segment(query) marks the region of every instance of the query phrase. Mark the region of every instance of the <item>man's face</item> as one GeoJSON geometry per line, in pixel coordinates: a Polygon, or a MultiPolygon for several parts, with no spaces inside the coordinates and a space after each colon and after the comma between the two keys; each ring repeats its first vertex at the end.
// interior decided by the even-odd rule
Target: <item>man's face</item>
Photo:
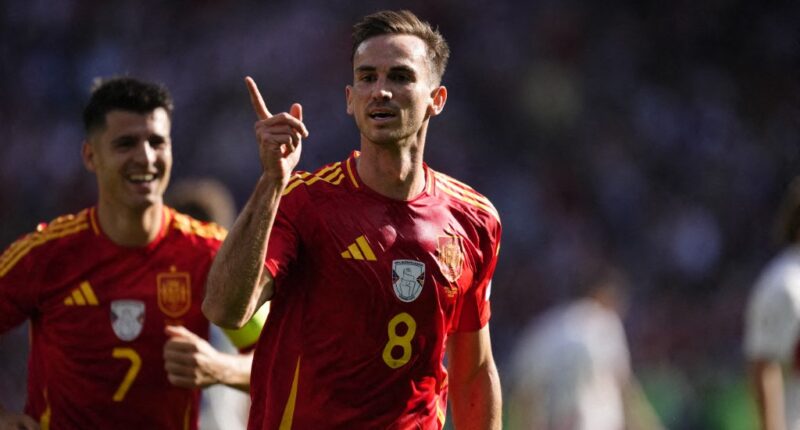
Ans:
{"type": "Polygon", "coordinates": [[[143,114],[121,110],[114,110],[106,113],[106,128],[93,132],[83,146],[84,165],[97,175],[99,199],[116,207],[130,209],[144,209],[156,203],[160,203],[169,181],[172,162],[170,131],[171,123],[165,108],[158,108],[153,111],[143,114]]]}
{"type": "Polygon", "coordinates": [[[443,107],[446,99],[446,90],[437,83],[437,77],[433,76],[428,60],[426,44],[419,38],[411,35],[384,35],[367,39],[357,49],[353,60],[354,74],[354,85],[346,87],[347,113],[353,116],[362,135],[372,142],[381,145],[395,143],[418,133],[427,119],[438,114],[443,107]]]}

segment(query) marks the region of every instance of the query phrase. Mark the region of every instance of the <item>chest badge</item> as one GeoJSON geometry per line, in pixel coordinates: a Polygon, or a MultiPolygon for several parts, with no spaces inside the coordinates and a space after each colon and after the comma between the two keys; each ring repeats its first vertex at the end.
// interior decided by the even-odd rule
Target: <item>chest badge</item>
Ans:
{"type": "Polygon", "coordinates": [[[393,288],[397,297],[404,302],[412,302],[418,298],[423,288],[425,277],[425,267],[424,263],[414,260],[394,260],[392,265],[393,288]]]}
{"type": "Polygon", "coordinates": [[[183,272],[176,272],[174,265],[168,273],[161,273],[157,275],[157,286],[158,304],[161,311],[168,316],[172,318],[178,318],[187,313],[191,305],[191,282],[189,273],[183,272]]]}
{"type": "Polygon", "coordinates": [[[463,240],[461,236],[439,236],[437,247],[437,259],[442,273],[449,282],[455,283],[462,274],[464,258],[463,245],[463,240]]]}
{"type": "Polygon", "coordinates": [[[137,300],[115,300],[111,302],[111,321],[114,332],[118,338],[124,341],[131,341],[138,337],[142,330],[145,316],[145,302],[137,300]]]}

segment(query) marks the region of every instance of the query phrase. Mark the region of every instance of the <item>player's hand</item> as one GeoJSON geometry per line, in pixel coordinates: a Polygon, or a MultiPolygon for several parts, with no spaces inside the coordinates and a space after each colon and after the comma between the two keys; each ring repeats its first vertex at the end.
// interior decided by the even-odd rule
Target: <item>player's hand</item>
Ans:
{"type": "Polygon", "coordinates": [[[264,172],[268,179],[279,180],[286,184],[299,161],[302,147],[302,139],[308,137],[309,133],[302,121],[302,106],[296,102],[291,106],[290,111],[272,115],[267,108],[254,80],[248,76],[245,80],[249,92],[252,105],[258,117],[258,121],[255,124],[255,131],[259,146],[259,154],[264,172]]]}
{"type": "Polygon", "coordinates": [[[27,415],[18,413],[13,413],[6,411],[0,410],[0,430],[38,430],[41,428],[34,419],[27,415]]]}
{"type": "Polygon", "coordinates": [[[219,382],[225,369],[224,359],[219,352],[206,341],[182,326],[165,326],[165,332],[170,338],[166,343],[164,349],[164,358],[165,368],[169,380],[173,385],[184,388],[203,388],[219,382]]]}

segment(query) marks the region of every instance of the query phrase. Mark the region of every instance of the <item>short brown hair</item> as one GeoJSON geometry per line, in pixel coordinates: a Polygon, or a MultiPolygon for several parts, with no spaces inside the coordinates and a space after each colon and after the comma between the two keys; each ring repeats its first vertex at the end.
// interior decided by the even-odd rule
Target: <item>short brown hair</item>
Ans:
{"type": "Polygon", "coordinates": [[[96,79],[91,92],[91,96],[83,112],[84,127],[87,134],[91,133],[95,130],[105,128],[106,114],[113,110],[121,110],[144,114],[159,108],[164,108],[171,120],[173,108],[173,100],[167,89],[162,85],[127,77],[114,77],[106,79],[100,78],[96,79]]]}
{"type": "Polygon", "coordinates": [[[449,46],[438,29],[433,29],[429,23],[421,20],[414,14],[407,10],[395,11],[385,10],[367,16],[353,26],[353,44],[351,56],[353,62],[358,47],[367,39],[378,36],[392,34],[404,34],[416,36],[425,42],[427,47],[429,63],[434,76],[440,82],[445,71],[450,54],[449,46]]]}

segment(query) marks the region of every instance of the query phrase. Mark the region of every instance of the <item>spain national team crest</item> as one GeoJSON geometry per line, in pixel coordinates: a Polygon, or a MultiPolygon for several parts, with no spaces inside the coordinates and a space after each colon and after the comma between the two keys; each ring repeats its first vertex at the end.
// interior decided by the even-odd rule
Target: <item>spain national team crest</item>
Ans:
{"type": "Polygon", "coordinates": [[[111,302],[111,321],[114,332],[118,338],[124,341],[131,341],[138,337],[142,330],[145,316],[145,303],[138,300],[116,300],[111,302]]]}
{"type": "Polygon", "coordinates": [[[461,236],[438,236],[437,259],[442,273],[447,280],[452,283],[456,282],[461,275],[463,268],[464,256],[461,236]]]}
{"type": "Polygon", "coordinates": [[[183,272],[176,272],[174,266],[169,273],[161,273],[157,275],[158,305],[162,312],[168,316],[174,318],[178,318],[187,313],[191,305],[191,286],[189,273],[183,272]]]}
{"type": "Polygon", "coordinates": [[[418,298],[423,288],[425,276],[425,267],[424,263],[414,260],[394,260],[392,268],[393,284],[393,288],[396,295],[402,302],[411,302],[418,298]]]}

